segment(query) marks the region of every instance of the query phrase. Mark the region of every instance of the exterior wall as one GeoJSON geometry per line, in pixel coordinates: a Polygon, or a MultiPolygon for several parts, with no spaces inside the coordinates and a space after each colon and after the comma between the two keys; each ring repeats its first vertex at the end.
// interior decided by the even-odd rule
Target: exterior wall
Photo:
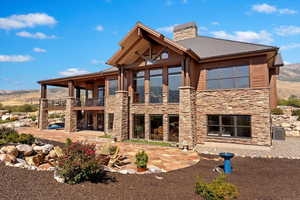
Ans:
{"type": "Polygon", "coordinates": [[[75,99],[72,97],[68,97],[66,100],[65,124],[65,132],[75,132],[77,128],[77,111],[72,110],[73,106],[74,108],[75,99]]]}
{"type": "Polygon", "coordinates": [[[126,91],[117,91],[116,94],[117,104],[116,111],[114,115],[114,134],[119,142],[120,141],[127,139],[128,139],[129,134],[128,133],[129,124],[128,123],[128,109],[129,111],[128,104],[128,92],[126,91]]]}
{"type": "Polygon", "coordinates": [[[277,106],[277,98],[278,100],[277,95],[277,79],[276,75],[272,74],[274,75],[271,75],[270,82],[270,102],[271,108],[276,108],[277,106]]]}
{"type": "Polygon", "coordinates": [[[188,28],[176,31],[174,31],[174,40],[177,41],[190,38],[194,38],[197,37],[197,27],[190,27],[188,28]]]}
{"type": "Polygon", "coordinates": [[[196,138],[197,138],[196,143],[209,142],[225,142],[246,144],[263,145],[267,146],[271,145],[271,129],[270,108],[269,99],[270,91],[268,87],[264,89],[238,89],[230,90],[198,91],[196,93],[196,131],[197,129],[196,138]],[[228,138],[207,136],[207,114],[223,114],[225,115],[229,114],[236,115],[251,115],[251,124],[252,128],[251,131],[252,137],[248,139],[240,138],[228,138]]]}
{"type": "Polygon", "coordinates": [[[39,129],[47,129],[48,125],[48,110],[46,110],[48,100],[44,98],[40,99],[39,116],[39,129]]]}

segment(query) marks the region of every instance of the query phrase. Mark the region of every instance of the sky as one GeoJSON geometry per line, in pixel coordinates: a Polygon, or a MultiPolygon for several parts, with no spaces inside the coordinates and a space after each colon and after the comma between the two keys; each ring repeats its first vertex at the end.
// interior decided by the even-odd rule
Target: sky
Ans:
{"type": "Polygon", "coordinates": [[[138,21],[162,33],[172,39],[172,30],[174,26],[188,22],[196,22],[199,29],[199,35],[271,45],[280,47],[283,58],[285,63],[300,63],[300,2],[296,0],[142,0],[28,0],[0,0],[0,90],[39,89],[37,81],[42,80],[99,71],[108,67],[105,63],[119,48],[118,43],[138,21]]]}

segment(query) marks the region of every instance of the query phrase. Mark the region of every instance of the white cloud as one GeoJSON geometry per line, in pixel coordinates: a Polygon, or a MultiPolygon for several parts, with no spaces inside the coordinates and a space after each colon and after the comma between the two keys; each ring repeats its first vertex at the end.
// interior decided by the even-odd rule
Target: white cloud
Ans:
{"type": "Polygon", "coordinates": [[[175,24],[173,25],[162,27],[157,28],[156,30],[159,32],[167,34],[173,33],[173,31],[174,27],[178,25],[179,24],[175,24]]]}
{"type": "Polygon", "coordinates": [[[67,71],[59,72],[59,75],[67,76],[71,76],[83,74],[90,73],[87,71],[82,69],[76,68],[68,68],[70,69],[65,70],[67,71]]]}
{"type": "Polygon", "coordinates": [[[287,65],[292,64],[290,62],[286,61],[284,61],[284,65],[287,65]]]}
{"type": "Polygon", "coordinates": [[[213,25],[220,25],[220,23],[216,21],[211,23],[213,25]]]}
{"type": "Polygon", "coordinates": [[[272,13],[287,14],[294,14],[298,13],[298,11],[286,8],[278,8],[275,6],[264,3],[262,4],[257,4],[252,6],[252,10],[260,13],[264,13],[268,14],[272,13]]]}
{"type": "Polygon", "coordinates": [[[183,5],[184,4],[188,3],[188,0],[182,0],[183,5]]]}
{"type": "Polygon", "coordinates": [[[37,48],[33,48],[33,50],[34,52],[43,53],[47,52],[47,50],[41,48],[35,47],[37,48]]]}
{"type": "Polygon", "coordinates": [[[283,50],[287,50],[296,48],[300,48],[300,43],[294,43],[290,44],[281,46],[281,48],[279,49],[283,50]]]}
{"type": "Polygon", "coordinates": [[[26,55],[0,55],[0,62],[26,62],[31,61],[34,59],[30,56],[26,55]]]}
{"type": "Polygon", "coordinates": [[[104,30],[104,27],[102,25],[98,25],[96,28],[96,30],[100,32],[104,30]]]}
{"type": "Polygon", "coordinates": [[[22,37],[30,38],[39,39],[53,39],[57,37],[54,35],[47,35],[41,32],[32,33],[25,31],[20,31],[22,32],[17,32],[16,35],[22,37]]]}
{"type": "Polygon", "coordinates": [[[281,26],[275,29],[276,34],[280,35],[281,36],[296,35],[300,34],[300,28],[299,26],[295,26],[291,25],[289,26],[281,26]]]}
{"type": "Polygon", "coordinates": [[[173,5],[173,1],[171,0],[166,0],[165,5],[168,6],[172,6],[173,5]]]}
{"type": "Polygon", "coordinates": [[[92,61],[91,59],[91,64],[97,65],[100,64],[105,64],[105,62],[100,60],[94,59],[92,61]]]}
{"type": "Polygon", "coordinates": [[[236,31],[231,34],[226,32],[227,31],[220,31],[212,32],[213,35],[218,38],[233,40],[245,42],[257,43],[261,43],[268,44],[274,41],[270,33],[264,30],[263,30],[258,32],[250,31],[236,31]]]}
{"type": "Polygon", "coordinates": [[[18,29],[22,28],[39,26],[44,25],[53,25],[57,23],[56,19],[55,18],[44,13],[28,13],[30,14],[20,15],[12,15],[8,17],[4,18],[0,18],[0,29],[10,30],[11,29],[18,29]]]}

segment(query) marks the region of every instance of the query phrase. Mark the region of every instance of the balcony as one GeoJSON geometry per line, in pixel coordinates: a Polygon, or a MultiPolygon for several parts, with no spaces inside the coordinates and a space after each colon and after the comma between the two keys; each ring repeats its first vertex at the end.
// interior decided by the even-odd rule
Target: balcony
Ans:
{"type": "Polygon", "coordinates": [[[49,110],[64,110],[66,106],[66,100],[64,99],[48,99],[47,101],[46,108],[49,110]]]}
{"type": "Polygon", "coordinates": [[[88,109],[94,108],[95,109],[103,108],[104,106],[104,98],[92,98],[88,99],[75,99],[75,103],[74,107],[75,106],[74,110],[85,109],[85,108],[88,109]]]}

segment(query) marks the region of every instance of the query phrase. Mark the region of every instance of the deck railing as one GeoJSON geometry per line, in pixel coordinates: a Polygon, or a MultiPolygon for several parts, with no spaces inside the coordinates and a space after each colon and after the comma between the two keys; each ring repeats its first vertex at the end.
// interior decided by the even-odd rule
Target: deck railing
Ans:
{"type": "Polygon", "coordinates": [[[75,102],[75,106],[85,106],[89,107],[96,106],[104,106],[104,99],[92,98],[90,99],[76,99],[75,102]]]}
{"type": "Polygon", "coordinates": [[[64,99],[48,99],[47,104],[47,108],[49,109],[64,108],[66,107],[66,100],[64,99]]]}

